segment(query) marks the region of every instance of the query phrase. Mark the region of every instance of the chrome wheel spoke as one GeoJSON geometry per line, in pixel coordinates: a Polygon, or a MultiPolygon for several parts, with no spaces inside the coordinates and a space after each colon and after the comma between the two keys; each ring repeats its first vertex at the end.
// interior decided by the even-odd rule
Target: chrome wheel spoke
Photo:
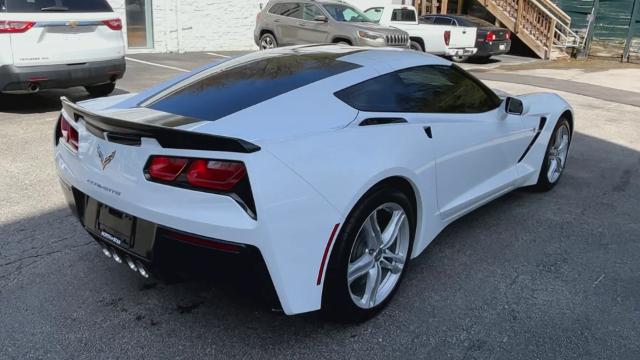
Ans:
{"type": "Polygon", "coordinates": [[[349,264],[348,271],[348,284],[350,285],[354,281],[364,275],[367,274],[369,270],[373,268],[375,264],[374,258],[369,254],[365,253],[357,260],[349,264]]]}
{"type": "Polygon", "coordinates": [[[382,234],[382,248],[386,249],[390,247],[394,243],[403,224],[406,218],[404,211],[398,210],[393,212],[392,216],[387,226],[382,234]]]}
{"type": "Polygon", "coordinates": [[[382,271],[380,265],[376,264],[373,268],[370,269],[368,273],[367,282],[364,295],[362,299],[363,303],[370,307],[375,306],[377,294],[379,289],[382,278],[382,271]]]}
{"type": "Polygon", "coordinates": [[[380,263],[381,267],[387,269],[393,274],[399,274],[402,270],[402,265],[399,263],[395,262],[391,262],[384,258],[380,260],[380,263]]]}
{"type": "Polygon", "coordinates": [[[366,219],[364,226],[364,230],[366,231],[367,241],[367,245],[369,249],[376,249],[380,247],[383,242],[382,235],[380,228],[377,221],[377,211],[375,211],[366,219]]]}
{"type": "Polygon", "coordinates": [[[403,255],[397,254],[394,253],[388,250],[387,250],[383,253],[382,257],[384,260],[389,259],[393,262],[397,264],[403,265],[405,261],[405,257],[403,255]]]}

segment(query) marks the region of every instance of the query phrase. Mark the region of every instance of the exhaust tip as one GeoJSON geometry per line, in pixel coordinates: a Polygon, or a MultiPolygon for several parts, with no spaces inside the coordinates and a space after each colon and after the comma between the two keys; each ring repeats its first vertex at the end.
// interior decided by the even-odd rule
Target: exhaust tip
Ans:
{"type": "Polygon", "coordinates": [[[138,272],[141,276],[145,278],[149,278],[150,275],[147,269],[138,261],[137,262],[136,260],[135,265],[137,268],[138,272]]]}
{"type": "Polygon", "coordinates": [[[113,260],[117,262],[118,263],[122,263],[123,261],[122,259],[115,249],[111,249],[111,253],[113,260]]]}
{"type": "Polygon", "coordinates": [[[110,251],[106,246],[102,245],[101,244],[101,248],[102,252],[106,257],[111,258],[111,256],[112,256],[110,251]]]}
{"type": "Polygon", "coordinates": [[[126,260],[127,264],[132,271],[137,272],[138,272],[138,268],[130,256],[126,256],[126,260]]]}
{"type": "Polygon", "coordinates": [[[30,92],[34,93],[39,91],[40,89],[40,85],[37,83],[29,83],[27,87],[27,90],[30,92]]]}

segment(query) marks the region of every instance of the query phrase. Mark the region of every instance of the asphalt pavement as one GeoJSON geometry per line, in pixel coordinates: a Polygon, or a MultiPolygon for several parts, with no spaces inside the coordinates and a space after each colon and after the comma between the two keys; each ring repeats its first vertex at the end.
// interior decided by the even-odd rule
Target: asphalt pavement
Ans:
{"type": "MultiPolygon", "coordinates": [[[[491,80],[488,85],[514,94],[545,90],[545,86],[567,98],[576,110],[576,131],[567,167],[560,184],[548,194],[517,191],[491,203],[452,224],[411,264],[408,274],[391,304],[378,317],[359,325],[328,323],[315,313],[289,317],[267,307],[262,301],[208,282],[192,281],[169,284],[141,278],[125,267],[107,259],[70,214],[59,187],[52,156],[53,130],[61,94],[79,100],[87,97],[81,88],[26,96],[0,95],[0,306],[0,359],[50,358],[205,358],[370,359],[640,359],[640,138],[639,107],[607,100],[605,86],[589,97],[554,88],[552,81],[526,85],[508,77],[491,80]]],[[[125,78],[118,84],[117,93],[136,92],[212,61],[220,61],[237,53],[132,55],[125,78]]]]}

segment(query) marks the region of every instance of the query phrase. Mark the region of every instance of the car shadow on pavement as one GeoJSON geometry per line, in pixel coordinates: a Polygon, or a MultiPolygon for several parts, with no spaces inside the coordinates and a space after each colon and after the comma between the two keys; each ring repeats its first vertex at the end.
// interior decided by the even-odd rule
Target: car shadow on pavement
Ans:
{"type": "MultiPolygon", "coordinates": [[[[56,111],[60,110],[61,106],[60,101],[60,97],[65,96],[74,101],[81,101],[91,99],[88,93],[81,88],[74,88],[65,90],[46,90],[33,94],[23,94],[19,95],[11,94],[4,94],[0,93],[0,120],[2,120],[1,113],[26,114],[35,114],[56,111]]],[[[125,94],[129,92],[117,88],[111,95],[125,94]]]]}
{"type": "MultiPolygon", "coordinates": [[[[45,344],[80,341],[83,354],[90,357],[96,347],[114,357],[199,357],[212,351],[223,357],[264,358],[324,358],[353,358],[358,357],[413,358],[416,353],[432,358],[520,358],[533,355],[538,358],[581,358],[590,353],[609,358],[634,358],[631,351],[638,348],[640,326],[635,317],[640,290],[640,249],[637,236],[640,226],[637,210],[640,203],[640,151],[576,132],[565,173],[559,186],[547,193],[516,191],[484,206],[450,225],[411,264],[403,283],[392,302],[380,315],[361,325],[328,324],[316,313],[289,317],[265,309],[260,299],[250,298],[210,282],[193,281],[171,284],[143,279],[125,266],[105,257],[65,207],[0,225],[0,309],[5,309],[0,337],[11,343],[29,335],[29,348],[44,348],[45,344]],[[81,338],[73,334],[81,328],[81,338]]],[[[14,345],[6,347],[25,354],[29,349],[14,345]]],[[[64,357],[56,347],[50,357],[64,357]]]]}

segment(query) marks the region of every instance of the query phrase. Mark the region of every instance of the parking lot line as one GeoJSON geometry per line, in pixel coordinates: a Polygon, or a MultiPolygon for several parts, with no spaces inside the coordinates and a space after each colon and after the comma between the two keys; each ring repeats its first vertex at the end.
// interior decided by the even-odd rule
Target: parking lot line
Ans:
{"type": "Polygon", "coordinates": [[[126,57],[126,61],[127,60],[144,64],[158,67],[170,69],[183,72],[190,72],[190,70],[185,69],[172,66],[155,63],[141,60],[129,57],[126,57]]]}
{"type": "Polygon", "coordinates": [[[230,56],[219,54],[211,52],[207,52],[206,54],[219,57],[226,58],[230,58],[230,56]]]}

